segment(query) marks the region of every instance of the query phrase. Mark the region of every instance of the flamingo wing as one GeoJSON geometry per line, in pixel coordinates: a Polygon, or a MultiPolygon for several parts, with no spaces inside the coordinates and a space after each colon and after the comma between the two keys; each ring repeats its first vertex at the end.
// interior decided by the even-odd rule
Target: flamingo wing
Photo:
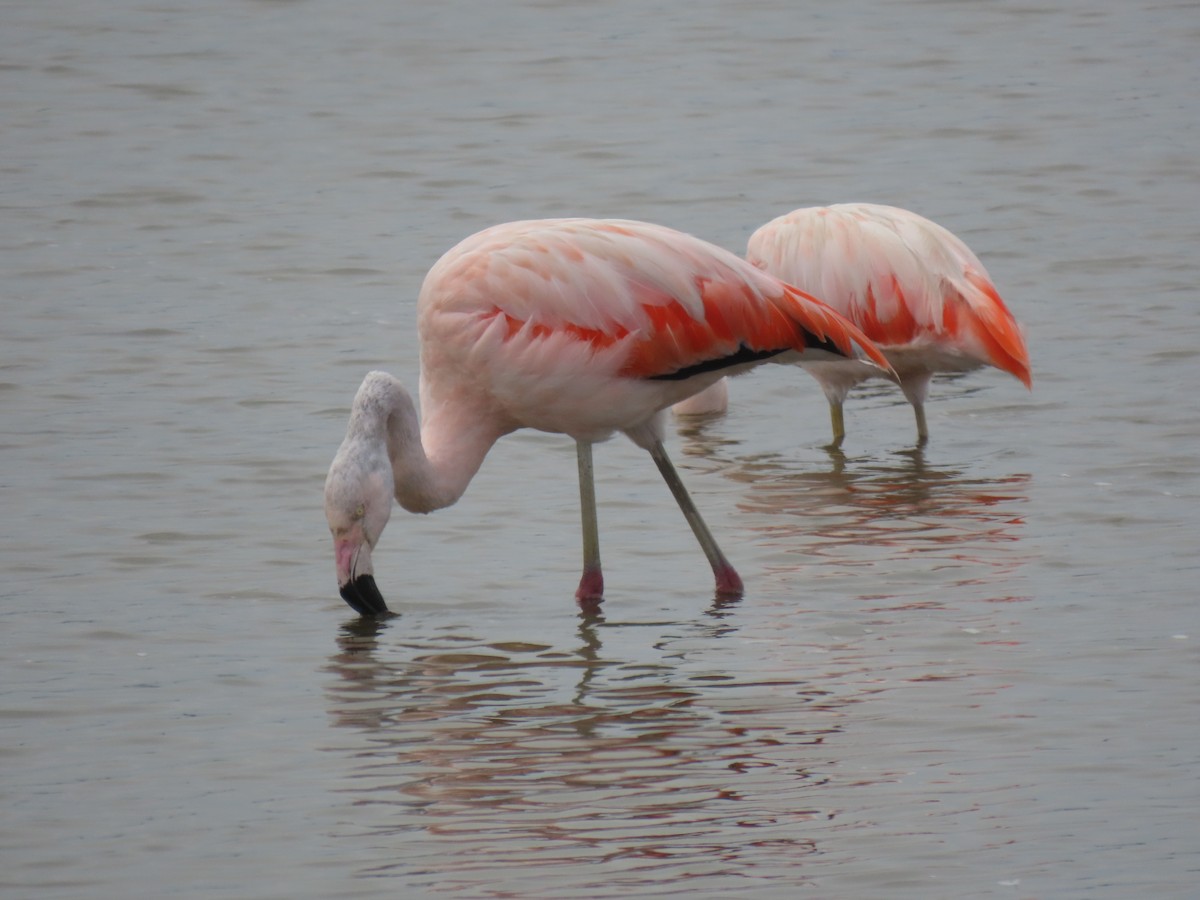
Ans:
{"type": "Polygon", "coordinates": [[[842,204],[796,210],[762,226],[749,240],[747,258],[755,265],[820,297],[849,318],[882,347],[925,349],[951,354],[977,365],[987,364],[1009,372],[1029,386],[1031,382],[1029,359],[1021,328],[1004,303],[981,262],[964,243],[946,228],[906,210],[874,204],[842,204]]]}
{"type": "Polygon", "coordinates": [[[701,373],[758,361],[784,352],[816,349],[846,357],[865,357],[886,369],[887,361],[860,330],[820,301],[762,272],[727,251],[669,228],[631,221],[579,219],[507,223],[474,235],[444,256],[429,274],[439,288],[436,298],[422,296],[421,325],[432,325],[434,318],[457,317],[460,325],[484,326],[488,334],[527,358],[551,357],[555,363],[600,367],[615,376],[646,379],[685,379],[701,373]]]}

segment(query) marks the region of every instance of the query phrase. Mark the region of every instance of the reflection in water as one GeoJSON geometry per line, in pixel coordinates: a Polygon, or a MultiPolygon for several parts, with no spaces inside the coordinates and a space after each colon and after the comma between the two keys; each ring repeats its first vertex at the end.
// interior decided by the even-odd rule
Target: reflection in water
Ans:
{"type": "MultiPolygon", "coordinates": [[[[983,599],[1001,602],[1025,598],[1012,595],[1012,576],[1029,558],[1018,549],[1030,476],[1022,473],[997,477],[973,475],[962,469],[929,466],[922,446],[900,451],[887,459],[850,459],[839,449],[827,448],[831,464],[819,470],[804,470],[794,462],[779,456],[732,456],[727,448],[728,439],[708,437],[703,419],[680,428],[686,442],[683,455],[719,468],[722,475],[745,486],[738,508],[748,517],[747,527],[760,535],[763,546],[785,550],[785,560],[773,565],[775,572],[786,572],[820,563],[846,572],[860,566],[888,566],[888,583],[902,591],[907,579],[921,572],[939,571],[938,587],[982,586],[995,593],[983,599]]],[[[921,605],[937,603],[927,599],[916,601],[921,605]]]]}
{"type": "Polygon", "coordinates": [[[788,677],[690,667],[684,649],[690,640],[710,642],[735,635],[729,602],[712,606],[701,623],[630,626],[607,622],[602,615],[580,614],[575,639],[567,650],[541,643],[487,641],[474,635],[469,626],[420,635],[408,619],[346,626],[328,670],[338,676],[326,692],[333,723],[357,734],[351,747],[330,749],[346,754],[358,822],[357,847],[374,840],[380,860],[362,876],[428,877],[417,886],[462,896],[562,896],[617,897],[646,886],[704,877],[706,890],[736,884],[753,867],[756,879],[778,870],[795,886],[803,857],[818,850],[814,825],[835,815],[817,808],[812,789],[827,781],[826,735],[840,731],[843,709],[856,700],[788,677]],[[605,651],[602,638],[662,633],[679,630],[626,662],[605,651]]]}
{"type": "MultiPolygon", "coordinates": [[[[409,614],[382,622],[356,621],[343,629],[326,694],[332,721],[346,739],[329,750],[345,757],[356,850],[376,855],[359,875],[392,879],[404,889],[459,897],[662,896],[694,891],[697,877],[708,895],[776,884],[782,897],[845,857],[843,835],[878,825],[844,815],[847,794],[912,774],[894,761],[897,754],[917,755],[932,770],[944,765],[919,729],[881,755],[859,746],[849,723],[886,715],[882,694],[912,684],[927,692],[977,674],[977,659],[948,659],[944,634],[928,655],[891,653],[883,622],[922,632],[930,614],[966,600],[1009,600],[1018,553],[1028,476],[978,477],[959,469],[930,466],[920,448],[882,460],[849,459],[836,450],[821,471],[806,471],[782,458],[747,458],[705,435],[702,423],[685,431],[685,454],[738,484],[740,526],[755,531],[768,574],[789,585],[780,604],[764,599],[715,601],[692,622],[613,622],[599,609],[582,611],[571,636],[502,641],[490,628],[409,614]],[[843,576],[848,582],[825,591],[834,610],[859,582],[880,586],[879,576],[862,579],[863,567],[886,565],[888,595],[858,596],[873,628],[814,630],[789,601],[798,586],[843,576]]],[[[979,806],[946,788],[943,807],[921,794],[922,815],[969,814],[979,806]]],[[[899,801],[893,838],[904,838],[912,812],[899,801]]],[[[996,642],[969,637],[955,649],[996,642]]]]}

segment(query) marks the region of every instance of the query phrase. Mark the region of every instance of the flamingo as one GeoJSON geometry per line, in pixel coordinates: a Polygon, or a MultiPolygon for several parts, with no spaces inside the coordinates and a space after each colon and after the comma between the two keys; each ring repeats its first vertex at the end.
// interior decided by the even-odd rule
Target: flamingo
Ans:
{"type": "MultiPolygon", "coordinates": [[[[915,413],[919,443],[928,441],[924,404],[934,372],[963,372],[989,365],[1010,373],[1031,388],[1030,361],[1020,325],[1006,307],[981,262],[965,244],[947,229],[911,211],[877,204],[856,203],[798,209],[774,219],[755,231],[748,243],[747,258],[752,264],[824,300],[856,324],[882,349],[915,413]]],[[[813,363],[807,368],[823,388],[830,406],[834,447],[845,439],[843,403],[851,387],[883,371],[851,359],[813,363]]],[[[728,405],[723,382],[673,407],[677,413],[720,412],[728,405]]]]}
{"type": "Polygon", "coordinates": [[[426,276],[418,300],[421,421],[410,396],[394,376],[378,371],[367,374],[354,399],[345,437],[331,465],[325,484],[325,512],[332,536],[340,595],[361,616],[383,616],[389,611],[373,577],[372,554],[389,519],[393,496],[407,511],[425,513],[451,505],[461,497],[493,444],[504,435],[524,427],[571,436],[576,441],[583,531],[583,570],[576,596],[581,603],[601,600],[603,588],[592,464],[592,445],[620,431],[649,452],[711,564],[719,595],[741,595],[743,583],[706,526],[663,448],[663,410],[697,390],[768,360],[862,358],[884,367],[887,361],[862,332],[824,304],[720,248],[669,228],[627,220],[553,219],[500,224],[470,236],[442,256],[426,276]]]}

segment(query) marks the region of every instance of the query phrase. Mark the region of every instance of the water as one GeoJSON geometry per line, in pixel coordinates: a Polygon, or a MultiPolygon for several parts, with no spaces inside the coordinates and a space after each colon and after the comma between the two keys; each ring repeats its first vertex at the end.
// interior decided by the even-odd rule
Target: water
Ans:
{"type": "Polygon", "coordinates": [[[1197,623],[1200,367],[1197,9],[1194,4],[750,3],[525,3],[116,2],[3,4],[0,389],[2,497],[0,887],[7,897],[324,897],[1186,897],[1197,882],[1197,623]],[[713,601],[709,573],[645,454],[618,440],[596,452],[608,596],[601,615],[581,615],[572,599],[579,554],[573,447],[560,437],[529,433],[503,440],[458,506],[424,519],[397,514],[376,557],[379,581],[400,618],[364,627],[337,598],[319,494],[357,382],[376,365],[415,385],[414,300],[424,271],[457,239],[494,222],[550,214],[620,215],[672,224],[739,251],[756,225],[799,205],[854,200],[896,203],[945,223],[980,254],[1029,332],[1035,392],[993,371],[934,384],[928,447],[914,451],[912,414],[896,392],[868,384],[848,402],[845,454],[823,451],[829,422],[816,384],[795,369],[764,369],[736,382],[729,416],[673,429],[668,449],[750,589],[739,603],[713,601]]]}

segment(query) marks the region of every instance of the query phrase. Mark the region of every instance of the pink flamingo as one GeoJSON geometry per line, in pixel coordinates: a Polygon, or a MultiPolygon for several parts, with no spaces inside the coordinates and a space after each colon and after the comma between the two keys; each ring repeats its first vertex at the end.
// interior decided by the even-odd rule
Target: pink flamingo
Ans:
{"type": "MultiPolygon", "coordinates": [[[[746,259],[756,266],[826,301],[858,326],[883,350],[907,399],[914,409],[920,443],[928,439],[924,404],[934,372],[964,372],[988,365],[1007,371],[1031,388],[1029,357],[1020,326],[1005,305],[980,261],[960,239],[943,227],[910,211],[888,206],[860,203],[798,209],[763,225],[750,237],[746,259]]],[[[844,440],[843,402],[850,389],[865,379],[887,373],[850,359],[812,363],[807,369],[821,384],[830,406],[834,447],[844,440]]],[[[723,411],[727,401],[723,382],[674,407],[680,413],[723,411]]]]}
{"type": "Polygon", "coordinates": [[[576,595],[581,602],[600,600],[603,590],[590,445],[620,431],[650,453],[709,560],[719,594],[740,595],[743,584],[699,514],[662,447],[662,410],[692,393],[767,360],[865,358],[886,367],[885,358],[856,327],[818,301],[722,249],[672,229],[634,221],[563,219],[517,222],[492,227],[465,239],[441,258],[426,276],[417,304],[421,350],[421,424],[411,398],[396,379],[382,371],[368,374],[355,396],[345,439],[331,464],[325,487],[325,512],[332,533],[340,595],[362,616],[385,614],[388,609],[374,581],[371,554],[389,518],[393,496],[408,511],[426,513],[456,503],[497,439],[523,426],[571,436],[576,440],[583,526],[583,571],[576,595]]]}

